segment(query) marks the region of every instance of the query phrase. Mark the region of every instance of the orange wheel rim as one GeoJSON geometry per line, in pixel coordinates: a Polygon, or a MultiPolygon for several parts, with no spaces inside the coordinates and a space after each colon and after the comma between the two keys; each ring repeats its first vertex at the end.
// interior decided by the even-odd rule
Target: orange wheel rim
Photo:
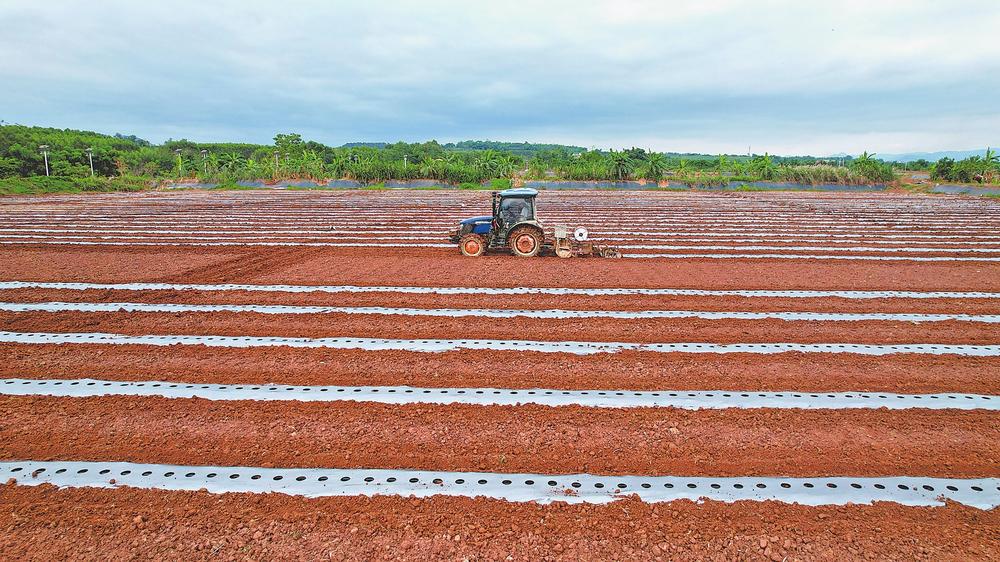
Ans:
{"type": "Polygon", "coordinates": [[[475,254],[479,252],[481,247],[478,241],[470,240],[465,243],[465,248],[466,252],[471,254],[475,254]]]}
{"type": "Polygon", "coordinates": [[[535,246],[535,241],[533,237],[529,235],[520,235],[515,242],[515,244],[518,250],[523,253],[529,253],[534,250],[535,246]]]}

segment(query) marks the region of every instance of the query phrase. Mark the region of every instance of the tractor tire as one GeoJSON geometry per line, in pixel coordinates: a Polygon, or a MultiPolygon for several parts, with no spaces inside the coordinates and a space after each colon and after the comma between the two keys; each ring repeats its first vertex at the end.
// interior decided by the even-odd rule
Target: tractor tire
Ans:
{"type": "Polygon", "coordinates": [[[543,242],[542,233],[531,227],[525,226],[514,229],[509,236],[509,244],[512,251],[516,256],[523,257],[534,257],[540,254],[543,242]]]}
{"type": "Polygon", "coordinates": [[[462,255],[470,257],[478,257],[484,254],[487,246],[485,239],[482,235],[470,233],[462,236],[459,242],[459,247],[461,251],[462,255]]]}

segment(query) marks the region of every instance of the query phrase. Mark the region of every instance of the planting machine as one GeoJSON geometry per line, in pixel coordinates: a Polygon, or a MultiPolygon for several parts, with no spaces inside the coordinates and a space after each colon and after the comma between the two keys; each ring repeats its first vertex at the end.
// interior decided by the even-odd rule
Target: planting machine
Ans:
{"type": "Polygon", "coordinates": [[[554,226],[551,238],[546,238],[544,227],[535,214],[535,201],[538,191],[528,188],[516,188],[492,193],[492,215],[473,217],[461,221],[448,239],[453,243],[457,243],[463,255],[473,257],[482,255],[489,250],[510,250],[514,255],[522,257],[533,257],[545,252],[564,258],[578,256],[621,257],[620,251],[616,248],[595,244],[589,241],[587,229],[580,226],[571,232],[569,227],[561,225],[554,226]]]}

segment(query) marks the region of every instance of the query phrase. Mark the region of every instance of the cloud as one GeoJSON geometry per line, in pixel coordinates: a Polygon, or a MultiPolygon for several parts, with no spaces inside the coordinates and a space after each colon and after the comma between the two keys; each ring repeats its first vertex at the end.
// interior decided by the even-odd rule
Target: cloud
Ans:
{"type": "Polygon", "coordinates": [[[1000,43],[990,38],[1000,26],[1000,9],[992,2],[820,2],[710,0],[688,4],[655,1],[529,2],[388,1],[378,2],[180,0],[168,3],[96,0],[86,3],[52,0],[41,3],[0,6],[0,81],[0,119],[12,122],[133,133],[161,142],[166,137],[267,142],[276,131],[297,131],[312,139],[333,144],[359,140],[459,140],[474,138],[563,142],[598,147],[642,146],[662,150],[724,152],[768,151],[787,154],[965,148],[999,142],[1000,119],[994,99],[1000,85],[1000,43]]]}

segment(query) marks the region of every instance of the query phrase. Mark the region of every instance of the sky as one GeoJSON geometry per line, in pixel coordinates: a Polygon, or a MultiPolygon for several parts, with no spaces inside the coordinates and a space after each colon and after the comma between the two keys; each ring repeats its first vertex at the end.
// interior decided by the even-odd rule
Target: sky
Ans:
{"type": "Polygon", "coordinates": [[[1000,142],[1000,2],[971,0],[697,1],[560,0],[506,1],[302,0],[266,1],[2,0],[0,12],[0,121],[136,135],[154,142],[183,138],[204,142],[236,141],[269,143],[276,132],[294,132],[323,143],[484,139],[559,143],[600,148],[636,147],[675,152],[804,154],[883,153],[980,148],[1000,142]]]}

